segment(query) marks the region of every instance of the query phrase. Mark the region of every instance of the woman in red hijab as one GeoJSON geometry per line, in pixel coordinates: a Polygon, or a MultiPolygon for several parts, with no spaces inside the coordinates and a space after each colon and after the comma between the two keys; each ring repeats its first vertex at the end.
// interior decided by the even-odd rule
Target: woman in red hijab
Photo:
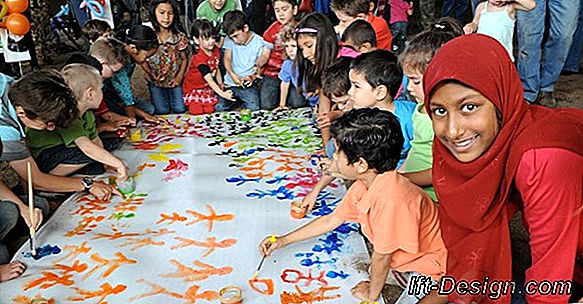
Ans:
{"type": "Polygon", "coordinates": [[[441,48],[431,62],[424,76],[424,87],[428,112],[431,116],[435,133],[433,173],[433,181],[440,203],[440,216],[442,235],[448,251],[447,275],[456,280],[479,281],[481,294],[458,292],[450,295],[450,301],[457,303],[510,303],[510,295],[504,294],[503,285],[496,285],[495,280],[509,281],[513,278],[508,220],[517,209],[522,209],[525,224],[530,234],[532,265],[526,272],[526,298],[529,303],[566,303],[570,295],[547,295],[549,284],[540,282],[547,279],[550,283],[572,280],[580,228],[583,185],[583,111],[572,109],[551,109],[530,105],[523,101],[523,89],[516,69],[502,45],[492,38],[476,34],[454,39],[441,48]]]}

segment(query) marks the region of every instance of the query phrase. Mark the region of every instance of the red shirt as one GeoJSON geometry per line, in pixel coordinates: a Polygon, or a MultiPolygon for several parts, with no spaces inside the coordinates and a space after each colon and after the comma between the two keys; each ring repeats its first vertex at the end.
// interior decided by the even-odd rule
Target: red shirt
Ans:
{"type": "Polygon", "coordinates": [[[265,66],[264,75],[275,78],[278,78],[279,70],[280,72],[283,62],[283,55],[284,49],[278,36],[283,26],[279,21],[275,21],[265,32],[263,36],[264,41],[274,46],[271,50],[270,56],[265,66]]]}
{"type": "Polygon", "coordinates": [[[109,109],[105,101],[106,100],[102,100],[98,108],[93,110],[94,114],[95,114],[96,118],[98,118],[107,113],[108,111],[109,113],[109,109]]]}
{"type": "Polygon", "coordinates": [[[208,66],[213,77],[215,77],[217,70],[220,58],[220,54],[219,50],[216,46],[210,56],[205,53],[204,51],[199,49],[198,53],[193,56],[191,60],[190,64],[185,76],[183,84],[183,93],[186,94],[195,89],[200,89],[208,87],[208,83],[204,80],[204,76],[199,69],[199,66],[204,65],[208,66]]]}
{"type": "Polygon", "coordinates": [[[377,48],[381,49],[385,49],[391,51],[392,49],[392,36],[388,26],[386,20],[380,17],[375,16],[370,13],[367,21],[371,24],[374,29],[376,35],[377,43],[377,48]]]}

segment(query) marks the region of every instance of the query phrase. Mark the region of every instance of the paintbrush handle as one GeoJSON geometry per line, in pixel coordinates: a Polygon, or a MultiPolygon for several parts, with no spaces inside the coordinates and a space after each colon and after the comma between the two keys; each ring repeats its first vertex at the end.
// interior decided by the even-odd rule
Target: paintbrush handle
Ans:
{"type": "Polygon", "coordinates": [[[31,236],[34,236],[34,199],[33,190],[32,173],[31,166],[30,162],[27,162],[27,168],[28,190],[28,200],[29,214],[31,225],[30,230],[31,236]]]}

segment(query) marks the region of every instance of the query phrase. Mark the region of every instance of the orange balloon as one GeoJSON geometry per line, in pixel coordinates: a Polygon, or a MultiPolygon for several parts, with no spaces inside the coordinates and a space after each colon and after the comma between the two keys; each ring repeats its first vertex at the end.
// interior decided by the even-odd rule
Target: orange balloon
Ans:
{"type": "Polygon", "coordinates": [[[12,13],[5,18],[5,26],[8,30],[11,33],[17,35],[25,35],[30,29],[30,24],[28,20],[24,15],[17,13],[12,13]]]}
{"type": "Polygon", "coordinates": [[[28,6],[28,0],[4,0],[7,6],[9,15],[10,14],[15,13],[21,13],[27,10],[28,6]]]}

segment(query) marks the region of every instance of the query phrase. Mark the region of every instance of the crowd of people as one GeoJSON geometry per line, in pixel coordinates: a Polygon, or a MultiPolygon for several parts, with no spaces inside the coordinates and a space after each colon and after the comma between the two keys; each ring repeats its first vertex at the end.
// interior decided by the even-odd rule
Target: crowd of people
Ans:
{"type": "MultiPolygon", "coordinates": [[[[542,281],[583,283],[583,271],[577,262],[583,251],[582,211],[583,195],[583,110],[558,108],[553,92],[560,72],[578,73],[581,49],[580,24],[580,3],[540,0],[490,0],[473,3],[474,17],[467,24],[458,10],[461,0],[444,1],[443,14],[458,18],[442,17],[416,35],[407,35],[408,18],[414,10],[412,1],[331,0],[329,8],[339,21],[334,25],[324,13],[300,11],[296,0],[272,0],[276,20],[260,35],[251,30],[250,19],[235,1],[204,0],[188,33],[181,26],[178,7],[173,0],[151,0],[149,11],[151,26],[137,25],[113,37],[114,30],[104,21],[90,19],[82,28],[91,46],[89,52],[72,54],[63,69],[34,71],[16,80],[3,74],[0,78],[0,115],[1,157],[26,181],[26,166],[30,162],[35,189],[51,192],[87,191],[103,201],[121,193],[112,186],[91,178],[108,170],[115,172],[119,183],[128,178],[127,167],[111,151],[119,148],[127,131],[141,120],[158,124],[158,115],[188,113],[194,115],[239,109],[280,111],[309,106],[314,108],[326,158],[320,165],[324,174],[301,202],[308,212],[315,208],[319,193],[336,178],[355,180],[334,212],[273,240],[268,237],[258,245],[264,255],[291,244],[331,231],[346,221],[357,222],[373,248],[368,280],[357,283],[351,294],[363,303],[377,303],[386,282],[395,282],[404,290],[396,303],[481,303],[497,301],[504,303],[567,303],[571,294],[528,290],[529,283],[542,281]],[[517,288],[527,290],[519,295],[478,288],[470,292],[457,289],[447,295],[413,286],[422,278],[439,287],[445,277],[467,282],[513,281],[509,221],[519,210],[529,234],[532,263],[517,288]],[[151,101],[136,98],[130,82],[137,64],[146,74],[151,101]],[[549,14],[549,35],[543,41],[544,15],[549,14]],[[381,1],[391,17],[381,18],[381,1]]],[[[35,196],[32,220],[23,196],[0,182],[0,282],[16,278],[26,270],[21,262],[8,263],[11,255],[4,243],[18,225],[38,228],[50,213],[46,199],[35,196]]],[[[421,0],[422,11],[428,4],[421,0]]]]}

